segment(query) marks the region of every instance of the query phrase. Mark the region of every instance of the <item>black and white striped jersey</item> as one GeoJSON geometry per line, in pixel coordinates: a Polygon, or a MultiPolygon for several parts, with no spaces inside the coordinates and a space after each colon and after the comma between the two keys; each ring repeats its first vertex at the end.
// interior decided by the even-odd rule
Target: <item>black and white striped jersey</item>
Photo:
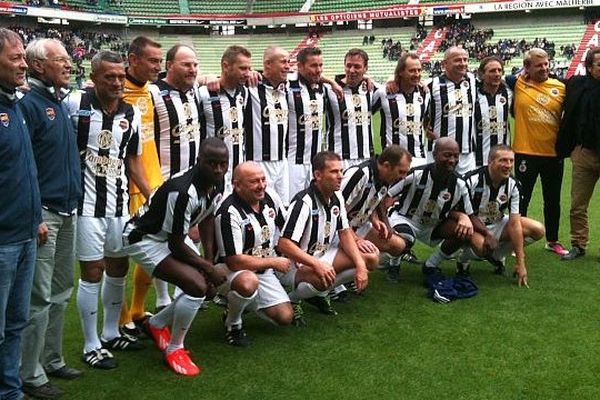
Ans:
{"type": "Polygon", "coordinates": [[[380,135],[381,145],[383,149],[392,144],[396,144],[408,150],[413,157],[424,158],[424,121],[428,114],[428,109],[430,101],[430,94],[421,88],[416,88],[411,94],[399,93],[388,93],[385,87],[381,87],[375,92],[373,108],[374,111],[379,110],[381,116],[380,135]]]}
{"type": "Polygon", "coordinates": [[[436,226],[447,218],[449,211],[456,210],[464,212],[468,215],[472,215],[473,211],[466,182],[454,172],[444,181],[435,180],[432,174],[435,164],[432,163],[412,169],[406,178],[390,188],[389,193],[391,197],[398,197],[398,204],[394,207],[394,211],[424,226],[436,226]]]}
{"type": "Polygon", "coordinates": [[[314,85],[310,84],[303,78],[296,73],[290,75],[288,87],[289,128],[286,142],[287,158],[291,163],[300,164],[310,164],[315,155],[322,150],[324,102],[323,86],[318,84],[314,85]]]}
{"type": "Polygon", "coordinates": [[[140,110],[120,100],[116,113],[111,115],[105,114],[94,90],[90,90],[73,92],[64,100],[68,108],[70,117],[77,133],[78,146],[80,154],[82,169],[82,181],[83,195],[78,206],[78,214],[83,216],[100,217],[120,217],[129,215],[128,206],[129,199],[128,182],[126,171],[126,159],[128,155],[142,155],[142,142],[140,137],[141,121],[140,110]]]}
{"type": "Polygon", "coordinates": [[[501,84],[499,89],[494,96],[484,92],[481,86],[477,92],[477,100],[475,104],[475,157],[477,166],[487,165],[490,148],[497,144],[501,144],[510,145],[510,136],[508,120],[510,107],[512,103],[513,93],[505,84],[501,84]]]}
{"type": "Polygon", "coordinates": [[[349,223],[352,228],[357,229],[364,225],[388,192],[388,185],[384,184],[379,178],[377,166],[377,158],[374,157],[356,166],[349,167],[344,173],[341,189],[349,219],[349,223]]]}
{"type": "Polygon", "coordinates": [[[202,137],[217,137],[222,139],[228,148],[230,161],[229,170],[231,173],[235,167],[244,161],[244,110],[247,105],[248,97],[248,89],[240,85],[233,91],[222,89],[218,92],[214,91],[209,91],[206,86],[201,86],[198,91],[205,124],[201,127],[203,128],[202,137]]]}
{"type": "MultiPolygon", "coordinates": [[[[472,152],[474,128],[474,109],[476,101],[476,78],[471,72],[467,72],[465,76],[458,82],[454,82],[447,78],[445,74],[434,78],[428,83],[429,91],[431,95],[430,106],[430,116],[433,132],[439,137],[450,137],[455,139],[459,145],[460,153],[468,153],[472,152]]],[[[432,151],[433,145],[433,141],[428,141],[428,151],[432,151]]]]}
{"type": "Polygon", "coordinates": [[[491,180],[487,166],[476,169],[465,176],[471,199],[474,212],[480,218],[484,224],[489,225],[501,221],[506,213],[513,214],[519,214],[520,198],[521,198],[519,182],[512,176],[502,182],[498,188],[492,187],[491,180]]]}
{"type": "Polygon", "coordinates": [[[156,241],[167,242],[170,234],[175,235],[186,235],[191,227],[196,225],[208,217],[214,215],[215,207],[221,200],[221,193],[215,188],[204,188],[205,179],[197,168],[193,168],[187,171],[183,171],[168,180],[151,196],[150,201],[139,210],[129,223],[135,225],[129,236],[129,242],[134,243],[146,236],[156,241]]]}
{"type": "Polygon", "coordinates": [[[327,86],[325,86],[326,105],[327,149],[340,155],[344,160],[355,159],[365,159],[374,155],[371,123],[372,115],[371,111],[373,92],[368,90],[366,81],[354,88],[345,84],[342,80],[345,76],[336,76],[336,81],[343,89],[344,94],[342,99],[338,99],[336,93],[327,86]]]}
{"type": "Polygon", "coordinates": [[[225,257],[242,254],[260,257],[276,257],[275,246],[279,237],[279,233],[285,222],[285,211],[278,195],[267,187],[264,199],[259,204],[260,211],[256,212],[242,199],[234,192],[224,199],[217,212],[215,222],[219,261],[224,262],[225,257]]]}
{"type": "Polygon", "coordinates": [[[349,224],[343,198],[341,191],[336,191],[330,200],[326,202],[313,181],[308,188],[298,193],[293,199],[288,210],[287,218],[281,236],[297,243],[299,247],[310,255],[318,257],[323,255],[327,251],[338,234],[338,231],[349,228],[349,224]]]}
{"type": "Polygon", "coordinates": [[[248,87],[250,104],[246,108],[246,113],[244,117],[245,129],[245,150],[246,160],[261,161],[277,161],[285,159],[285,142],[288,130],[288,109],[286,83],[282,83],[275,88],[269,82],[264,79],[255,87],[248,87]]]}
{"type": "Polygon", "coordinates": [[[154,120],[155,138],[163,179],[168,179],[181,171],[186,171],[196,163],[201,139],[201,113],[199,113],[199,105],[195,90],[191,89],[184,92],[172,87],[162,79],[149,87],[155,106],[154,120]]]}

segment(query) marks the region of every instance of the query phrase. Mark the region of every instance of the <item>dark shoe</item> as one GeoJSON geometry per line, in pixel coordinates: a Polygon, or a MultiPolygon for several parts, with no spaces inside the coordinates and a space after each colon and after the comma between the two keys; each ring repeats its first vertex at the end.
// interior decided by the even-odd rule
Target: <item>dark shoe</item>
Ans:
{"type": "Polygon", "coordinates": [[[470,264],[467,262],[457,262],[456,265],[456,271],[455,275],[461,277],[466,277],[470,276],[470,264]]]}
{"type": "Polygon", "coordinates": [[[391,283],[395,283],[395,284],[400,282],[400,265],[389,265],[386,271],[386,280],[391,283]]]}
{"type": "Polygon", "coordinates": [[[491,257],[486,258],[486,260],[495,267],[493,273],[496,275],[505,275],[506,268],[504,262],[500,260],[497,260],[491,257]]]}
{"type": "Polygon", "coordinates": [[[40,386],[35,386],[23,385],[22,389],[24,393],[25,393],[31,397],[39,399],[54,399],[59,397],[65,393],[62,389],[52,385],[50,383],[46,383],[40,386]]]}
{"type": "Polygon", "coordinates": [[[101,341],[103,348],[111,350],[135,351],[144,349],[145,345],[139,341],[137,338],[126,334],[122,334],[121,336],[114,338],[110,340],[106,341],[101,338],[100,342],[101,341]]]}
{"type": "Polygon", "coordinates": [[[423,264],[422,269],[423,278],[424,278],[423,284],[426,289],[438,282],[445,280],[446,278],[439,267],[428,267],[423,264]]]}
{"type": "Polygon", "coordinates": [[[120,327],[119,330],[121,334],[125,334],[134,337],[138,339],[143,339],[147,338],[147,337],[142,327],[143,321],[142,323],[141,321],[139,325],[136,321],[132,321],[120,327]]]}
{"type": "Polygon", "coordinates": [[[293,312],[294,312],[292,324],[295,326],[298,327],[303,327],[307,325],[307,323],[304,317],[304,312],[301,303],[292,303],[293,312]]]}
{"type": "Polygon", "coordinates": [[[573,246],[566,254],[561,257],[561,261],[570,261],[583,256],[585,255],[585,249],[582,248],[578,246],[573,246]]]}
{"type": "Polygon", "coordinates": [[[337,313],[331,304],[329,297],[316,296],[311,298],[305,299],[306,302],[312,305],[318,309],[322,313],[328,315],[337,315],[337,313]]]}
{"type": "Polygon", "coordinates": [[[53,371],[47,373],[48,376],[55,378],[69,380],[73,380],[78,378],[83,375],[83,371],[73,368],[67,366],[63,366],[63,367],[53,371]]]}
{"type": "Polygon", "coordinates": [[[245,331],[241,325],[236,325],[228,329],[226,328],[225,338],[227,343],[233,346],[240,347],[247,347],[250,345],[250,341],[245,331]]]}
{"type": "Polygon", "coordinates": [[[401,260],[412,264],[419,265],[423,265],[424,262],[418,259],[416,255],[412,250],[408,250],[400,256],[401,260]]]}
{"type": "Polygon", "coordinates": [[[113,369],[117,367],[117,364],[115,360],[113,355],[106,349],[102,348],[100,349],[96,349],[84,354],[82,357],[82,361],[89,365],[89,366],[93,368],[104,369],[113,369]]]}

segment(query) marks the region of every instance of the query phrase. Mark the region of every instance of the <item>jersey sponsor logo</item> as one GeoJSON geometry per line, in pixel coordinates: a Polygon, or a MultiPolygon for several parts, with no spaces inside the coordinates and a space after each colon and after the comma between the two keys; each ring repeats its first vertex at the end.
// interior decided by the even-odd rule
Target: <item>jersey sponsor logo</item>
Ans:
{"type": "Polygon", "coordinates": [[[56,113],[54,109],[55,108],[49,107],[45,109],[47,117],[50,121],[51,121],[55,120],[56,116],[56,113]]]}
{"type": "Polygon", "coordinates": [[[434,200],[429,200],[424,204],[423,209],[423,211],[427,213],[432,213],[436,210],[437,206],[437,202],[434,200]]]}
{"type": "Polygon", "coordinates": [[[268,225],[265,225],[261,227],[260,238],[261,242],[266,242],[270,241],[272,234],[271,236],[271,231],[268,225]]]}
{"type": "Polygon", "coordinates": [[[237,123],[239,119],[238,110],[236,107],[231,107],[229,110],[229,116],[232,123],[237,123]]]}
{"type": "Polygon", "coordinates": [[[324,233],[325,237],[329,237],[331,235],[331,231],[332,227],[331,226],[331,222],[329,221],[327,221],[324,226],[324,233]]]}
{"type": "Polygon", "coordinates": [[[0,113],[0,121],[4,127],[8,127],[10,123],[10,119],[7,113],[0,113]]]}
{"type": "Polygon", "coordinates": [[[539,103],[543,105],[547,105],[549,102],[550,100],[547,95],[541,94],[537,97],[538,104],[539,103]]]}
{"type": "Polygon", "coordinates": [[[183,103],[182,106],[183,112],[186,119],[192,118],[192,107],[190,103],[183,103]]]}
{"type": "Polygon", "coordinates": [[[351,98],[351,103],[352,101],[353,106],[356,106],[354,107],[361,105],[362,100],[360,95],[356,94],[353,94],[351,98]]]}
{"type": "Polygon", "coordinates": [[[266,106],[263,110],[262,114],[265,118],[274,119],[276,123],[280,124],[286,122],[288,118],[288,110],[282,109],[270,109],[266,106]]]}
{"type": "Polygon", "coordinates": [[[111,148],[113,141],[113,136],[111,131],[107,130],[101,130],[97,137],[98,148],[105,150],[111,148]]]}

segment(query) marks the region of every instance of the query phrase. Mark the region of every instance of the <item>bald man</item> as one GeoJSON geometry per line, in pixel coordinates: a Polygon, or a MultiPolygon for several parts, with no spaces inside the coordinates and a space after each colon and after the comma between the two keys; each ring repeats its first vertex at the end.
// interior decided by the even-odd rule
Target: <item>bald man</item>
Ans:
{"type": "Polygon", "coordinates": [[[278,195],[268,187],[265,174],[261,166],[254,162],[244,162],[236,167],[233,176],[233,193],[224,200],[216,215],[216,233],[218,248],[218,268],[225,272],[228,281],[219,288],[219,293],[227,297],[228,305],[224,317],[226,342],[231,345],[245,347],[249,345],[249,340],[242,326],[242,315],[245,309],[255,311],[260,317],[278,325],[288,325],[292,322],[293,312],[288,296],[274,272],[287,273],[290,266],[290,259],[276,256],[275,245],[285,219],[284,210],[278,195]]]}
{"type": "Polygon", "coordinates": [[[430,127],[428,135],[427,162],[433,162],[433,144],[439,137],[451,137],[458,143],[460,156],[458,161],[457,172],[463,174],[475,168],[475,157],[473,151],[473,132],[475,128],[473,111],[476,100],[476,82],[475,75],[468,71],[468,53],[461,47],[453,46],[446,50],[442,64],[444,71],[442,75],[433,78],[428,84],[430,95],[430,127]]]}
{"type": "MultiPolygon", "coordinates": [[[[434,247],[443,242],[425,263],[422,270],[427,279],[432,278],[441,279],[441,271],[438,267],[442,261],[449,258],[463,244],[471,244],[474,215],[466,183],[456,172],[460,153],[458,143],[452,138],[444,137],[437,140],[433,149],[434,162],[411,170],[408,176],[389,190],[390,196],[396,198],[400,201],[394,208],[389,218],[390,224],[398,234],[411,246],[417,240],[434,247]]],[[[474,250],[479,256],[480,243],[476,243],[474,250]]]]}
{"type": "Polygon", "coordinates": [[[252,160],[260,164],[263,168],[267,178],[267,184],[276,191],[286,205],[289,201],[289,177],[287,159],[285,153],[285,142],[288,130],[288,105],[286,95],[287,75],[290,70],[289,53],[282,48],[273,46],[266,49],[263,56],[263,79],[255,86],[249,87],[249,103],[246,109],[247,114],[244,119],[246,138],[245,136],[246,160],[252,160]]]}

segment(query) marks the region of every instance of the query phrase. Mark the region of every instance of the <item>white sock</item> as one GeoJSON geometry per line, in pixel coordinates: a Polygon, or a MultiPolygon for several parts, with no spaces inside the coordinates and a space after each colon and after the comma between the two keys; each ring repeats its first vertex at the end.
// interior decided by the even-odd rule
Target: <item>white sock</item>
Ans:
{"type": "Polygon", "coordinates": [[[165,326],[172,326],[173,322],[175,307],[176,302],[178,298],[176,299],[159,312],[151,317],[150,317],[149,321],[152,325],[156,327],[161,328],[165,326]]]}
{"type": "Polygon", "coordinates": [[[356,269],[355,268],[351,268],[340,272],[336,274],[336,278],[334,284],[334,286],[341,285],[345,283],[348,283],[353,281],[356,273],[356,269]]]}
{"type": "Polygon", "coordinates": [[[196,298],[183,294],[174,301],[174,311],[173,324],[171,330],[171,340],[166,350],[166,354],[169,354],[174,351],[184,347],[183,344],[185,337],[195,317],[205,298],[206,297],[196,298]]]}
{"type": "Polygon", "coordinates": [[[225,325],[228,330],[233,326],[242,324],[242,316],[243,312],[247,305],[251,303],[257,295],[257,290],[251,296],[247,297],[241,296],[238,292],[234,290],[230,290],[227,294],[228,305],[227,308],[227,317],[225,321],[225,325]]]}
{"type": "Polygon", "coordinates": [[[157,278],[153,278],[156,295],[156,307],[161,307],[169,305],[172,301],[168,291],[168,282],[161,280],[157,278]]]}
{"type": "Polygon", "coordinates": [[[431,256],[426,260],[425,267],[430,268],[435,268],[439,267],[440,263],[445,260],[449,259],[451,255],[448,255],[444,253],[441,249],[442,248],[437,248],[431,256]]]}
{"type": "Polygon", "coordinates": [[[118,326],[124,294],[126,278],[124,277],[111,277],[104,273],[102,288],[102,300],[104,315],[102,337],[104,340],[108,341],[120,336],[118,326]]]}
{"type": "Polygon", "coordinates": [[[322,292],[316,289],[311,283],[305,282],[300,282],[295,290],[289,293],[290,300],[294,303],[298,303],[300,300],[317,296],[322,296],[324,292],[326,295],[328,291],[322,292]]]}
{"type": "Polygon", "coordinates": [[[175,286],[173,297],[174,298],[176,298],[180,296],[180,295],[184,293],[178,286],[175,286]]]}
{"type": "Polygon", "coordinates": [[[80,278],[77,294],[77,306],[80,316],[84,338],[84,353],[87,353],[93,350],[101,348],[102,346],[98,336],[97,329],[98,298],[100,287],[100,283],[94,283],[83,281],[80,278]]]}

